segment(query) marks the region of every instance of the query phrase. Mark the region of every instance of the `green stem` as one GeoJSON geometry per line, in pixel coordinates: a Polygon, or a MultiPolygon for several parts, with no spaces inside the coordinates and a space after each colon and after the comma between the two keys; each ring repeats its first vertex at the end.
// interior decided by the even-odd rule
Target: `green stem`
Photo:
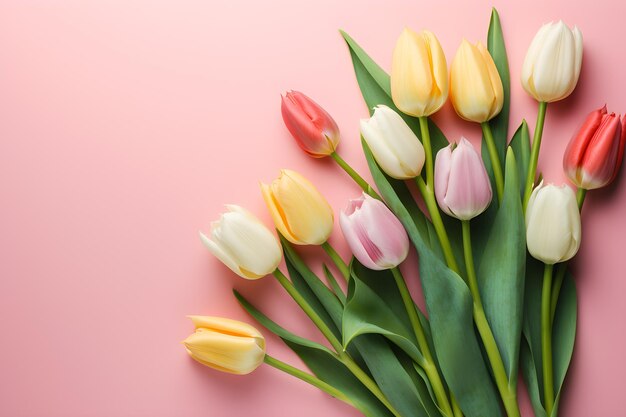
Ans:
{"type": "Polygon", "coordinates": [[[550,309],[553,265],[546,264],[544,270],[541,307],[541,339],[542,351],[543,373],[544,397],[544,403],[547,416],[551,415],[554,404],[553,366],[552,363],[552,328],[550,318],[550,309]]]}
{"type": "Polygon", "coordinates": [[[424,116],[419,118],[420,129],[422,138],[422,144],[424,148],[425,154],[426,183],[430,189],[434,189],[434,179],[433,160],[432,149],[429,130],[428,123],[428,118],[424,116]]]}
{"type": "Polygon", "coordinates": [[[502,201],[504,189],[504,180],[502,170],[502,162],[500,161],[494,139],[492,130],[489,122],[483,122],[481,125],[489,155],[496,185],[496,189],[499,203],[502,201]]]}
{"type": "Polygon", "coordinates": [[[331,330],[301,295],[293,285],[279,269],[275,269],[274,275],[280,283],[318,328],[329,342],[337,354],[341,361],[366,388],[376,396],[382,404],[386,406],[395,417],[402,417],[396,409],[391,404],[375,382],[368,374],[364,372],[348,353],[344,351],[341,343],[336,337],[331,330]]]}
{"type": "Polygon", "coordinates": [[[310,384],[336,398],[352,406],[355,406],[344,393],[334,387],[312,375],[290,365],[266,354],[264,361],[267,364],[277,369],[295,377],[310,384]]]}
{"type": "Polygon", "coordinates": [[[525,212],[534,184],[536,173],[539,153],[540,149],[543,130],[547,107],[547,102],[539,102],[538,115],[534,134],[531,152],[529,169],[526,180],[523,204],[524,212],[525,212]]]}
{"type": "MultiPolygon", "coordinates": [[[[568,262],[563,262],[558,265],[557,273],[556,272],[552,289],[551,298],[551,323],[553,322],[558,301],[562,285],[568,266],[568,262]]],[[[577,200],[579,211],[582,211],[583,206],[587,190],[578,187],[577,194],[577,200]]]]}
{"type": "Polygon", "coordinates": [[[350,269],[333,247],[327,242],[324,242],[321,246],[331,259],[339,270],[342,275],[347,282],[350,275],[350,269]]]}
{"type": "Polygon", "coordinates": [[[432,222],[441,245],[445,260],[449,268],[460,275],[460,271],[452,250],[451,244],[441,217],[437,203],[434,196],[434,190],[425,183],[422,177],[416,177],[417,186],[423,198],[429,212],[430,216],[432,222]]]}
{"type": "Polygon", "coordinates": [[[471,242],[470,225],[469,220],[463,220],[462,225],[463,248],[469,286],[473,299],[473,313],[475,323],[480,335],[492,369],[496,384],[508,416],[509,417],[520,417],[520,413],[516,393],[508,383],[508,379],[503,362],[494,337],[485,314],[478,286],[474,265],[471,242]]]}
{"type": "Polygon", "coordinates": [[[454,417],[463,417],[463,414],[461,409],[452,393],[450,393],[450,397],[453,410],[453,413],[454,417]]]}
{"type": "Polygon", "coordinates": [[[390,269],[393,275],[411,323],[415,336],[424,359],[424,363],[419,364],[424,370],[430,382],[438,404],[446,416],[453,417],[453,412],[446,391],[432,355],[430,349],[425,333],[420,321],[415,304],[409,292],[408,287],[398,267],[390,269]]]}
{"type": "Polygon", "coordinates": [[[370,195],[372,197],[377,199],[382,200],[379,194],[371,187],[369,183],[356,172],[336,151],[330,154],[333,159],[353,180],[361,187],[363,191],[370,195]]]}

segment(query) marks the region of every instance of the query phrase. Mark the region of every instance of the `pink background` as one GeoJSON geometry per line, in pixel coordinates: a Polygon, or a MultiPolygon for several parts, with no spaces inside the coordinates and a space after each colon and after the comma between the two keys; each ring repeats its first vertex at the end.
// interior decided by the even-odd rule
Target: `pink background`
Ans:
{"type": "MultiPolygon", "coordinates": [[[[356,411],[304,384],[266,366],[246,377],[224,375],[200,366],[188,358],[180,342],[193,330],[186,314],[224,315],[254,323],[239,307],[229,291],[235,286],[288,328],[318,340],[317,333],[271,278],[250,283],[235,277],[202,247],[196,234],[218,216],[224,203],[240,203],[269,222],[256,184],[273,179],[282,167],[296,169],[313,179],[337,211],[359,191],[330,161],[308,159],[292,142],[279,116],[279,93],[296,88],[315,98],[335,117],[343,132],[342,155],[364,174],[366,169],[358,142],[358,119],[368,114],[356,84],[347,50],[337,30],[343,27],[387,70],[394,41],[404,26],[436,32],[450,61],[463,36],[473,41],[485,39],[492,2],[356,1],[337,2],[153,1],[30,1],[0,1],[0,330],[0,416],[226,416],[357,416],[356,411]]],[[[574,265],[580,297],[579,337],[561,414],[568,417],[623,416],[624,343],[626,339],[623,267],[626,185],[623,178],[616,188],[592,193],[585,208],[583,245],[574,265]]],[[[512,130],[524,116],[534,127],[536,105],[519,87],[519,70],[528,44],[541,23],[561,18],[582,28],[586,53],[579,86],[571,98],[549,108],[540,167],[548,180],[562,182],[561,155],[570,136],[587,112],[607,102],[610,110],[626,111],[623,50],[625,5],[618,1],[562,1],[493,2],[500,11],[509,53],[513,89],[512,130]]],[[[451,139],[463,133],[477,144],[478,127],[458,120],[449,104],[435,117],[451,139]]],[[[278,339],[268,335],[269,353],[293,363],[300,363],[278,339]]],[[[339,232],[330,240],[347,256],[339,232]]],[[[322,253],[316,248],[308,248],[307,255],[322,253]]]]}

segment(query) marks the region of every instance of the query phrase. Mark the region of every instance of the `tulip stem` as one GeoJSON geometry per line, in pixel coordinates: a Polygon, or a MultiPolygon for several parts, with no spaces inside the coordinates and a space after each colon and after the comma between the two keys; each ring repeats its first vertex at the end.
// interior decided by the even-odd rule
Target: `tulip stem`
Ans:
{"type": "Polygon", "coordinates": [[[312,375],[275,358],[266,354],[264,361],[267,364],[279,370],[295,377],[314,386],[332,396],[352,406],[355,406],[346,395],[341,391],[312,375]]]}
{"type": "Polygon", "coordinates": [[[321,246],[331,259],[339,270],[340,272],[347,282],[349,278],[350,274],[350,269],[341,257],[336,251],[328,242],[324,242],[321,246]]]}
{"type": "Polygon", "coordinates": [[[448,236],[437,204],[434,195],[434,190],[425,183],[422,177],[416,177],[417,186],[423,198],[429,212],[430,216],[432,222],[441,245],[445,260],[449,268],[461,276],[461,274],[453,252],[450,241],[448,236]]]}
{"type": "Polygon", "coordinates": [[[417,312],[417,308],[411,296],[405,281],[399,268],[395,267],[391,269],[393,275],[408,315],[419,347],[424,359],[423,363],[418,364],[422,367],[431,383],[432,388],[439,406],[447,417],[453,417],[453,412],[447,396],[447,393],[440,376],[434,360],[423,328],[417,312]]]}
{"type": "Polygon", "coordinates": [[[527,207],[528,201],[532,192],[536,175],[539,154],[548,102],[539,102],[538,113],[536,124],[531,151],[529,168],[526,180],[523,204],[524,213],[527,207]]]}
{"type": "MultiPolygon", "coordinates": [[[[553,323],[555,314],[562,285],[568,266],[568,261],[559,264],[557,271],[555,275],[554,282],[552,289],[551,298],[551,323],[553,323]]],[[[582,206],[583,206],[587,190],[579,187],[577,191],[577,200],[579,211],[582,211],[582,206]]]]}
{"type": "Polygon", "coordinates": [[[463,417],[463,415],[462,411],[459,406],[454,396],[451,391],[450,395],[451,399],[450,397],[454,417],[463,417]]]}
{"type": "Polygon", "coordinates": [[[547,416],[551,415],[554,404],[553,366],[552,361],[552,328],[550,318],[552,280],[553,264],[545,264],[543,282],[541,308],[541,338],[542,352],[543,374],[544,396],[544,404],[547,416]]]}
{"type": "Polygon", "coordinates": [[[361,187],[363,191],[372,197],[381,200],[383,199],[380,196],[367,181],[356,172],[337,152],[332,152],[330,155],[333,159],[354,181],[361,187]]]}
{"type": "Polygon", "coordinates": [[[349,354],[345,352],[341,343],[330,329],[297,290],[285,275],[278,268],[273,273],[279,282],[313,322],[329,342],[335,351],[338,358],[352,373],[382,404],[386,406],[395,417],[402,417],[396,409],[391,404],[373,379],[365,372],[360,367],[349,354]]]}
{"type": "Polygon", "coordinates": [[[475,323],[481,338],[490,363],[496,384],[508,416],[511,417],[520,417],[520,413],[515,388],[509,385],[507,376],[504,365],[493,334],[485,314],[476,277],[471,243],[470,224],[469,220],[462,220],[462,232],[464,256],[466,266],[468,282],[473,299],[473,314],[475,323]]]}
{"type": "Polygon", "coordinates": [[[429,130],[428,123],[428,119],[425,115],[419,118],[420,129],[422,138],[422,144],[424,148],[425,154],[426,183],[430,189],[434,189],[434,181],[433,160],[432,149],[429,130]]]}
{"type": "Polygon", "coordinates": [[[483,122],[481,125],[486,144],[490,158],[490,159],[495,181],[497,194],[499,203],[502,201],[504,189],[504,182],[502,170],[502,162],[500,161],[494,139],[492,130],[489,122],[483,122]]]}

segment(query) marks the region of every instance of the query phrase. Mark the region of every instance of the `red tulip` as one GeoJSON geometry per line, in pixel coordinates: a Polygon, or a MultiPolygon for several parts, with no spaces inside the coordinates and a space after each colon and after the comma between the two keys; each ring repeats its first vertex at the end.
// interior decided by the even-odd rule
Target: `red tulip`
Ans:
{"type": "Polygon", "coordinates": [[[580,129],[572,138],[564,154],[563,167],[566,174],[574,184],[581,188],[588,190],[604,187],[610,183],[618,173],[622,160],[626,138],[626,119],[614,113],[607,114],[606,106],[590,113],[580,129]]]}
{"type": "Polygon", "coordinates": [[[286,126],[300,147],[308,154],[313,157],[320,158],[327,156],[334,152],[340,140],[340,135],[338,127],[336,123],[330,115],[320,106],[311,99],[302,93],[295,91],[290,91],[282,98],[281,109],[283,119],[286,126]]]}

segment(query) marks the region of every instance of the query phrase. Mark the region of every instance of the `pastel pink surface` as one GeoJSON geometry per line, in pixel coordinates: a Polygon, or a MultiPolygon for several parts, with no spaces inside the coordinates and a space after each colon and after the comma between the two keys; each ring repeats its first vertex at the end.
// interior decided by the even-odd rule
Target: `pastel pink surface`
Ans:
{"type": "MultiPolygon", "coordinates": [[[[0,329],[0,416],[221,416],[358,416],[349,407],[306,385],[266,366],[246,377],[219,374],[190,360],[179,342],[194,328],[186,314],[223,315],[253,323],[230,295],[234,286],[287,327],[319,341],[317,333],[272,279],[245,283],[211,257],[199,242],[197,233],[221,213],[223,203],[240,203],[269,222],[258,188],[258,180],[270,181],[282,167],[296,169],[313,179],[337,211],[360,192],[331,161],[310,159],[294,144],[281,120],[279,94],[289,89],[301,90],[325,107],[338,122],[344,136],[339,152],[361,172],[367,172],[358,141],[358,119],[367,116],[339,28],[349,33],[387,70],[395,40],[404,26],[436,32],[450,61],[461,39],[485,40],[491,5],[499,8],[508,48],[511,71],[513,126],[524,116],[534,126],[537,105],[520,89],[519,75],[526,48],[542,22],[559,19],[582,28],[585,50],[579,87],[567,101],[550,105],[539,167],[548,181],[562,182],[561,156],[571,135],[589,111],[607,102],[610,111],[626,112],[621,48],[626,34],[623,3],[608,0],[577,3],[566,1],[487,2],[319,1],[315,2],[97,1],[0,1],[0,231],[0,329]]],[[[625,178],[618,178],[618,186],[590,194],[585,207],[582,249],[574,264],[579,294],[578,340],[560,415],[569,417],[616,416],[623,414],[624,345],[626,341],[623,260],[626,196],[625,178]]],[[[459,120],[449,104],[435,117],[451,139],[463,134],[477,144],[479,127],[459,120]]],[[[300,363],[276,337],[267,336],[270,353],[295,364],[300,363]]],[[[337,229],[331,241],[347,256],[347,249],[337,229]]],[[[304,249],[306,256],[321,256],[317,248],[304,249]]],[[[525,417],[531,414],[524,400],[525,417]]]]}

